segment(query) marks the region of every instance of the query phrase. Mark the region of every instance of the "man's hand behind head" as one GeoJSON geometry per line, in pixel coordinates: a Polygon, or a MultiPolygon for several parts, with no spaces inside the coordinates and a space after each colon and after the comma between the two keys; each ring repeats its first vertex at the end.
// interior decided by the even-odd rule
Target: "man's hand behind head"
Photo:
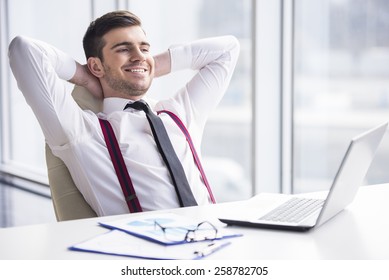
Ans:
{"type": "Polygon", "coordinates": [[[104,96],[101,85],[99,79],[92,74],[89,70],[87,65],[82,65],[78,63],[77,64],[77,68],[75,74],[72,79],[68,80],[70,82],[77,85],[85,87],[88,91],[96,97],[100,99],[104,99],[104,96]]]}

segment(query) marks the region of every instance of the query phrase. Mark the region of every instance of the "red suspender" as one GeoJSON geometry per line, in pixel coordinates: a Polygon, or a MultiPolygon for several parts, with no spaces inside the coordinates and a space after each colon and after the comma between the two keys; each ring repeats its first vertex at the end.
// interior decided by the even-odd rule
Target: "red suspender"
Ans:
{"type": "Polygon", "coordinates": [[[102,129],[105,141],[120,184],[127,204],[129,209],[130,213],[143,212],[135,192],[132,182],[125,164],[118,143],[111,126],[107,120],[99,119],[100,124],[102,129]]]}
{"type": "MultiPolygon", "coordinates": [[[[137,197],[129,174],[120,150],[116,137],[110,124],[107,120],[99,119],[100,125],[102,129],[105,141],[120,184],[126,201],[129,209],[130,213],[139,212],[143,212],[137,197]]],[[[190,135],[184,124],[182,122],[178,117],[178,116],[169,111],[163,110],[156,113],[165,113],[169,115],[175,122],[184,134],[189,145],[196,165],[199,171],[203,181],[208,191],[212,203],[216,203],[215,199],[212,192],[199,158],[190,135]]]]}
{"type": "Polygon", "coordinates": [[[158,114],[165,113],[169,115],[175,122],[184,134],[186,138],[192,152],[194,159],[196,165],[201,175],[203,181],[208,191],[212,203],[216,203],[216,201],[214,197],[210,186],[203,169],[199,158],[197,153],[190,135],[188,131],[185,126],[179,118],[178,116],[171,112],[166,110],[162,110],[157,112],[158,114]]]}

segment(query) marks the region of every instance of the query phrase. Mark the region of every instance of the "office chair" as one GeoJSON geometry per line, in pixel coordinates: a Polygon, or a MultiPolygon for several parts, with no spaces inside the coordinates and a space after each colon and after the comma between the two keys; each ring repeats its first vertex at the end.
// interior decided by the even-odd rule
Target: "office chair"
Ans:
{"type": "MultiPolygon", "coordinates": [[[[48,176],[52,200],[57,221],[61,221],[85,218],[96,217],[97,215],[84,198],[76,186],[67,168],[62,160],[52,154],[50,147],[46,144],[45,151],[46,149],[46,161],[48,173],[48,176]]],[[[96,113],[102,111],[102,101],[97,99],[84,88],[76,85],[71,95],[82,109],[88,109],[96,113]]]]}

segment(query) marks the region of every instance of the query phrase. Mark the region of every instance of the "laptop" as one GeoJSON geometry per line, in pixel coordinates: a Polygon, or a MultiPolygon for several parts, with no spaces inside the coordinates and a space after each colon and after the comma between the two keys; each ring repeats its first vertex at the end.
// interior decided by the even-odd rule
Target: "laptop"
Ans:
{"type": "Polygon", "coordinates": [[[306,231],[321,225],[336,215],[352,202],[368,170],[377,149],[387,129],[388,123],[384,123],[357,136],[352,139],[344,156],[328,193],[326,199],[320,199],[310,198],[309,194],[301,195],[292,195],[272,193],[263,193],[239,204],[240,210],[236,211],[237,207],[232,213],[227,213],[219,217],[220,221],[229,225],[234,225],[263,228],[279,229],[301,231],[306,231]]]}

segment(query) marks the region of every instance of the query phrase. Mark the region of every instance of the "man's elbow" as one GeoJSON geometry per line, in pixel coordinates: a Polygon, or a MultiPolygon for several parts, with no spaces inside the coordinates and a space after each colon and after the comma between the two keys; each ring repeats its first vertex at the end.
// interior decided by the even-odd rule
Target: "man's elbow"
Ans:
{"type": "Polygon", "coordinates": [[[32,44],[32,40],[25,36],[17,36],[13,38],[9,45],[8,52],[9,64],[12,71],[17,80],[21,74],[26,71],[27,65],[29,61],[34,60],[32,44]]]}
{"type": "Polygon", "coordinates": [[[8,54],[10,57],[14,55],[14,54],[20,52],[18,51],[24,48],[22,47],[26,44],[25,42],[26,40],[24,36],[17,36],[10,42],[8,50],[8,54]]]}
{"type": "Polygon", "coordinates": [[[14,60],[21,59],[22,56],[23,58],[23,54],[27,53],[28,51],[29,40],[24,36],[17,36],[10,42],[8,50],[8,55],[11,66],[12,66],[14,60]]]}

